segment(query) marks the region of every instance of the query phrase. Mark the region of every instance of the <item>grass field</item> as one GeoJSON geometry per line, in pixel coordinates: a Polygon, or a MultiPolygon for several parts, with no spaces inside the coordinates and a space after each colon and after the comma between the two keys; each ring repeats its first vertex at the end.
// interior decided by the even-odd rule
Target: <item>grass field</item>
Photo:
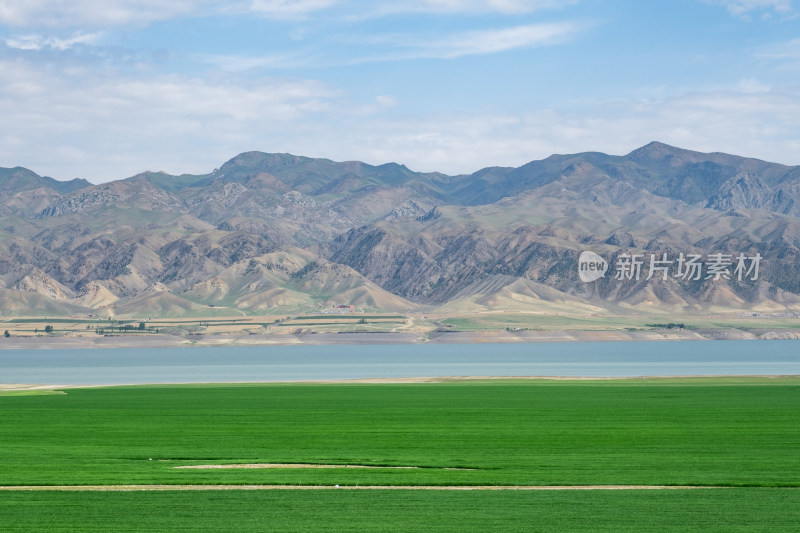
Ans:
{"type": "Polygon", "coordinates": [[[124,493],[0,492],[0,517],[5,529],[175,530],[180,523],[191,529],[233,529],[316,530],[483,530],[581,529],[588,530],[789,530],[800,522],[800,426],[797,421],[800,379],[727,379],[584,382],[535,381],[389,385],[370,384],[128,387],[67,390],[66,394],[0,395],[0,439],[3,456],[0,485],[169,484],[213,484],[342,485],[340,491],[237,491],[124,493]],[[731,487],[705,490],[630,491],[485,491],[343,490],[354,485],[682,485],[731,487]],[[299,463],[418,468],[272,469],[179,469],[175,466],[234,463],[299,463]]]}
{"type": "Polygon", "coordinates": [[[490,531],[574,531],[639,532],[654,531],[709,532],[795,531],[800,519],[800,491],[785,489],[726,489],[702,492],[686,490],[664,491],[463,492],[375,491],[275,491],[147,492],[115,493],[17,492],[0,494],[0,515],[4,531],[271,531],[289,532],[388,531],[402,532],[445,531],[481,532],[490,531]]]}

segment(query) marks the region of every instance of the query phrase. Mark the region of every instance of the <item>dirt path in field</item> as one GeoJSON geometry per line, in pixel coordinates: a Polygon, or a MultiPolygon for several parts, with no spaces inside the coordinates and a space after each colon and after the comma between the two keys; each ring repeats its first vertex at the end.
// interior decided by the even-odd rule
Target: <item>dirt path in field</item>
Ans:
{"type": "Polygon", "coordinates": [[[60,486],[0,486],[0,491],[73,491],[77,492],[114,491],[122,492],[137,491],[198,491],[231,490],[253,491],[260,490],[428,490],[451,491],[494,491],[503,490],[530,491],[539,490],[543,491],[590,490],[679,490],[722,489],[731,487],[711,486],[676,486],[654,485],[627,485],[537,486],[484,486],[480,485],[468,486],[394,486],[360,485],[339,486],[323,485],[62,485],[60,486]]]}

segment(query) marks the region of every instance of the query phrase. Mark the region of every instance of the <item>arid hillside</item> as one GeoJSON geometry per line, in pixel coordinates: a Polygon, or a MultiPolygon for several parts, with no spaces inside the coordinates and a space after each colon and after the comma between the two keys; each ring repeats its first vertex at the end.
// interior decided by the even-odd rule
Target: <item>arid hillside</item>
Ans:
{"type": "Polygon", "coordinates": [[[624,156],[589,153],[553,156],[515,168],[493,167],[458,176],[415,172],[399,164],[372,165],[256,152],[240,154],[209,174],[173,176],[153,171],[96,186],[80,179],[62,183],[22,168],[0,169],[0,315],[200,316],[211,307],[262,314],[300,312],[322,305],[349,305],[391,311],[441,308],[471,312],[499,310],[566,313],[631,312],[698,313],[732,310],[795,313],[800,309],[800,168],[718,153],[698,153],[653,142],[624,156]],[[606,269],[597,279],[587,280],[580,273],[582,252],[593,252],[600,261],[583,269],[606,269]]]}

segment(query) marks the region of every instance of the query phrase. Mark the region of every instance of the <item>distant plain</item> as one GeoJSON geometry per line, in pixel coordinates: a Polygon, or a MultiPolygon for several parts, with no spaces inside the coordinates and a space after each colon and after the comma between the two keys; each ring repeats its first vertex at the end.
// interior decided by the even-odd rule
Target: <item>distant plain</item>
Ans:
{"type": "Polygon", "coordinates": [[[345,313],[328,313],[323,309],[296,314],[232,316],[223,314],[181,318],[43,317],[0,317],[0,330],[9,332],[9,338],[0,338],[0,348],[15,348],[99,346],[166,346],[181,345],[335,343],[345,341],[349,343],[370,343],[380,338],[382,342],[408,343],[431,342],[526,342],[549,341],[757,339],[800,339],[800,318],[783,313],[655,314],[550,314],[515,311],[459,314],[397,313],[368,309],[345,313]],[[357,336],[359,333],[382,334],[357,336]]]}

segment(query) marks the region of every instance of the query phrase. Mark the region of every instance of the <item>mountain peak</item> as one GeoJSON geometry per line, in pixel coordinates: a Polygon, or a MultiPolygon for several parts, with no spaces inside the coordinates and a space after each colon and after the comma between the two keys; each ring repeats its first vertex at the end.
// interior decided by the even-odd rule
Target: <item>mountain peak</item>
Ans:
{"type": "Polygon", "coordinates": [[[257,167],[255,166],[272,168],[293,167],[311,159],[309,158],[286,153],[268,153],[257,151],[250,151],[239,154],[224,164],[221,168],[232,167],[257,167]]]}
{"type": "Polygon", "coordinates": [[[693,164],[709,162],[718,163],[724,160],[727,165],[744,158],[718,153],[709,154],[675,147],[657,141],[653,141],[623,157],[623,159],[635,162],[640,165],[667,172],[669,168],[676,168],[688,164],[693,164]]]}
{"type": "Polygon", "coordinates": [[[482,309],[541,313],[577,301],[616,312],[617,305],[677,312],[730,304],[731,309],[800,310],[800,286],[795,275],[800,265],[800,167],[786,167],[731,155],[699,153],[653,141],[623,157],[596,152],[556,155],[515,168],[493,167],[456,177],[414,172],[396,162],[380,165],[259,152],[243,152],[209,175],[172,175],[156,172],[141,173],[123,182],[109,182],[69,194],[58,194],[53,181],[21,168],[0,169],[0,312],[114,314],[190,314],[203,312],[320,313],[319,305],[367,302],[368,307],[403,310],[410,301],[456,309],[475,304],[482,309]],[[576,277],[580,250],[596,249],[611,265],[624,253],[676,259],[679,253],[731,254],[730,279],[696,279],[612,280],[613,275],[590,286],[576,277]],[[764,258],[763,279],[739,280],[735,271],[737,254],[764,258]],[[709,285],[722,284],[727,300],[707,298],[709,285]]]}
{"type": "Polygon", "coordinates": [[[35,189],[42,187],[48,187],[61,193],[66,193],[91,185],[87,180],[78,178],[67,181],[61,181],[48,177],[43,177],[28,169],[23,167],[18,166],[11,168],[0,168],[0,190],[17,191],[35,189]]]}
{"type": "Polygon", "coordinates": [[[651,141],[651,142],[631,152],[625,157],[636,160],[645,158],[650,160],[663,158],[669,156],[673,156],[683,152],[689,152],[686,150],[679,148],[657,141],[651,141]]]}

